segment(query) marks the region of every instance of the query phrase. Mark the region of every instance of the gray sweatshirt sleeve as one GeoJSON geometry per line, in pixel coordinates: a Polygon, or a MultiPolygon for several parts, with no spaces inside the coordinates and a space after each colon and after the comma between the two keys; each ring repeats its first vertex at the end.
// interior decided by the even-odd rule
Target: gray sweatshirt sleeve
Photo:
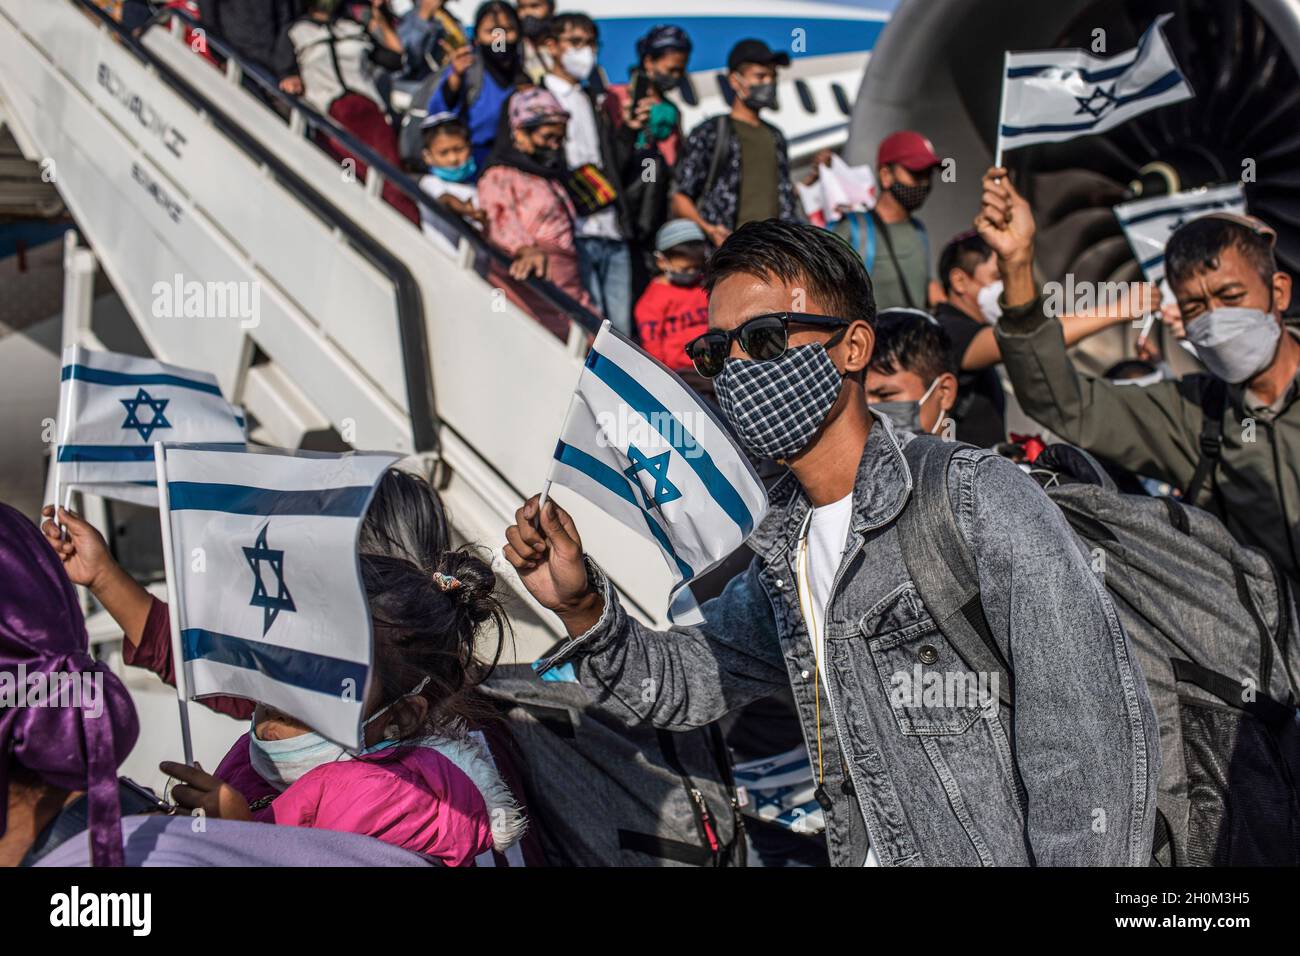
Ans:
{"type": "Polygon", "coordinates": [[[754,560],[746,572],[731,581],[721,595],[701,605],[705,624],[656,632],[628,616],[606,576],[590,560],[587,565],[594,585],[602,590],[606,607],[600,620],[588,632],[566,642],[552,659],[556,663],[573,658],[580,681],[592,694],[597,705],[627,723],[648,723],[666,730],[685,730],[709,724],[727,713],[788,686],[787,674],[781,654],[771,605],[758,580],[758,562],[754,560]]]}

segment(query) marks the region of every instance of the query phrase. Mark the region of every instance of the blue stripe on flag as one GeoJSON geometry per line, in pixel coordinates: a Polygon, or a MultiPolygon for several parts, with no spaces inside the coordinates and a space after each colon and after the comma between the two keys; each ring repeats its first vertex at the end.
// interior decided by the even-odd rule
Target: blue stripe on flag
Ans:
{"type": "Polygon", "coordinates": [[[1118,66],[1110,67],[1096,71],[1092,71],[1055,64],[1049,64],[1014,67],[1006,71],[1006,78],[1013,79],[1055,73],[1065,70],[1077,72],[1085,82],[1096,83],[1112,79],[1130,70],[1136,60],[1136,56],[1134,60],[1118,66]]]}
{"type": "Polygon", "coordinates": [[[673,434],[676,430],[667,420],[674,417],[653,395],[612,360],[592,349],[588,354],[587,367],[645,419],[650,422],[694,470],[716,502],[741,530],[746,538],[753,529],[753,517],[737,490],[719,470],[707,451],[684,426],[680,427],[681,435],[673,434]],[[689,448],[680,440],[683,435],[692,442],[689,448]]]}
{"type": "Polygon", "coordinates": [[[200,391],[220,396],[221,392],[217,385],[193,380],[165,373],[122,373],[80,365],[62,366],[61,380],[74,379],[92,384],[107,385],[168,385],[200,391]]]}
{"type": "Polygon", "coordinates": [[[1160,209],[1153,210],[1125,219],[1120,219],[1121,225],[1130,226],[1151,220],[1173,215],[1185,216],[1190,213],[1197,213],[1233,207],[1237,203],[1232,200],[1227,200],[1221,199],[1209,200],[1184,206],[1170,206],[1160,209]]]}
{"type": "Polygon", "coordinates": [[[258,672],[276,682],[338,697],[347,686],[364,688],[368,669],[363,664],[261,642],[257,642],[201,629],[184,629],[181,634],[183,656],[186,661],[204,660],[258,672]]]}
{"type": "Polygon", "coordinates": [[[673,559],[684,580],[691,580],[695,575],[693,569],[678,556],[666,534],[656,521],[642,507],[625,475],[575,447],[559,440],[554,456],[556,460],[586,475],[635,507],[641,512],[651,533],[660,545],[673,559]]]}
{"type": "Polygon", "coordinates": [[[154,460],[154,449],[152,445],[134,446],[63,445],[59,446],[57,458],[58,462],[142,462],[154,460]]]}
{"type": "Polygon", "coordinates": [[[1100,82],[1117,77],[1130,70],[1142,57],[1143,53],[1158,23],[1153,23],[1142,34],[1135,49],[1133,57],[1122,64],[1093,71],[1070,67],[1064,67],[1060,64],[1050,64],[1016,67],[1007,71],[1007,78],[1017,78],[1066,69],[1076,70],[1086,82],[1100,82]]]}
{"type": "Polygon", "coordinates": [[[171,511],[198,510],[262,516],[285,515],[343,517],[358,517],[363,514],[372,489],[370,485],[323,489],[283,491],[229,484],[178,481],[168,481],[168,490],[171,511]]]}
{"type": "MultiPolygon", "coordinates": [[[[1001,129],[1002,136],[1007,137],[1050,132],[1070,132],[1090,130],[1109,117],[1103,116],[1087,122],[1064,124],[1045,124],[1023,127],[1015,127],[1004,124],[1001,129]]],[[[1155,97],[1183,81],[1181,73],[1176,68],[1150,84],[1142,90],[1116,101],[1115,110],[1139,100],[1155,97]]]]}

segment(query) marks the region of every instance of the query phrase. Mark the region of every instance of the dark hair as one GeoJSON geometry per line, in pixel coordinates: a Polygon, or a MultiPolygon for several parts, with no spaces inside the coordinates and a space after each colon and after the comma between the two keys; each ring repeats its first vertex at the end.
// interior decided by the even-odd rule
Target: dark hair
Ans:
{"type": "Polygon", "coordinates": [[[1116,363],[1106,370],[1103,377],[1111,381],[1120,381],[1140,378],[1154,373],[1159,369],[1149,361],[1138,359],[1125,359],[1116,363]]]}
{"type": "Polygon", "coordinates": [[[489,675],[502,653],[510,623],[495,593],[496,579],[489,561],[469,547],[451,548],[450,526],[440,498],[427,480],[392,468],[380,482],[364,520],[358,542],[362,576],[371,609],[375,644],[373,678],[378,688],[378,699],[385,705],[409,694],[426,676],[431,680],[419,693],[429,704],[428,719],[415,735],[458,736],[469,724],[491,714],[470,691],[489,675]],[[478,656],[479,634],[489,622],[496,630],[495,645],[486,661],[478,656]]]}
{"type": "Polygon", "coordinates": [[[473,31],[476,33],[479,26],[488,15],[499,14],[505,17],[507,21],[517,32],[521,32],[521,24],[517,13],[513,6],[503,0],[485,0],[476,8],[473,18],[473,31]]]}
{"type": "Polygon", "coordinates": [[[911,309],[893,308],[882,311],[877,317],[875,325],[875,347],[869,368],[884,375],[892,375],[899,371],[912,372],[928,383],[944,373],[957,374],[957,365],[954,358],[951,340],[941,325],[930,315],[911,309]]]}
{"type": "Polygon", "coordinates": [[[1171,284],[1181,284],[1192,278],[1197,272],[1212,270],[1218,267],[1221,253],[1229,247],[1236,247],[1259,274],[1265,285],[1271,287],[1272,276],[1278,270],[1270,239],[1238,223],[1210,217],[1203,217],[1188,222],[1175,231],[1167,242],[1165,253],[1165,272],[1171,284]]]}
{"type": "Polygon", "coordinates": [[[653,27],[636,41],[635,48],[638,63],[642,63],[647,59],[656,60],[671,52],[681,52],[689,56],[692,51],[693,45],[688,34],[682,28],[669,24],[660,24],[653,27]]]}
{"type": "Polygon", "coordinates": [[[570,27],[589,31],[595,39],[599,39],[599,30],[597,25],[591,17],[584,13],[561,13],[550,18],[544,35],[545,39],[553,39],[558,41],[566,27],[570,27]]]}
{"type": "Polygon", "coordinates": [[[442,122],[437,125],[422,130],[422,142],[425,147],[429,147],[439,135],[448,135],[457,136],[468,140],[470,135],[468,127],[464,121],[458,118],[442,122]]]}
{"type": "Polygon", "coordinates": [[[993,254],[992,248],[978,233],[966,232],[955,237],[943,248],[938,261],[938,274],[945,292],[951,292],[950,276],[952,269],[957,268],[972,277],[976,268],[988,260],[993,254]]]}
{"type": "Polygon", "coordinates": [[[769,219],[744,223],[707,260],[705,288],[710,294],[718,283],[734,274],[745,274],[760,277],[773,276],[787,283],[803,283],[809,298],[816,298],[835,317],[873,324],[877,315],[871,281],[861,258],[848,242],[832,232],[808,224],[769,219]]]}

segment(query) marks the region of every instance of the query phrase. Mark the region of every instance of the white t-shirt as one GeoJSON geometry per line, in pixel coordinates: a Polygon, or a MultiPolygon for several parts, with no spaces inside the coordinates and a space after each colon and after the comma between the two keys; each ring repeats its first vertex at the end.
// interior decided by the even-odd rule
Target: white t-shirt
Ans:
{"type": "Polygon", "coordinates": [[[852,515],[852,493],[839,500],[812,510],[806,537],[806,586],[809,592],[800,599],[805,603],[804,614],[813,646],[824,691],[826,687],[824,660],[824,619],[833,581],[841,563],[852,515]],[[810,608],[813,619],[807,620],[810,608]]]}
{"type": "MultiPolygon", "coordinates": [[[[603,167],[596,116],[591,100],[580,85],[570,83],[549,72],[544,76],[544,84],[570,115],[566,130],[565,152],[568,168],[572,170],[590,163],[603,167]]],[[[622,238],[618,225],[616,208],[612,205],[590,216],[577,217],[576,234],[580,237],[598,237],[618,240],[622,238]]]]}
{"type": "MultiPolygon", "coordinates": [[[[805,578],[799,582],[801,606],[812,642],[823,692],[829,694],[824,658],[826,609],[829,602],[833,582],[841,564],[852,519],[852,493],[837,501],[812,510],[804,542],[806,565],[805,578]]],[[[880,866],[877,855],[872,845],[863,866],[880,866]]]]}
{"type": "MultiPolygon", "coordinates": [[[[479,208],[477,189],[475,183],[456,183],[443,180],[432,174],[422,176],[419,182],[420,189],[435,200],[446,193],[458,200],[470,203],[475,209],[479,208]]],[[[459,235],[453,229],[421,208],[422,231],[431,240],[454,254],[459,243],[459,235]]],[[[478,223],[469,221],[475,228],[479,228],[478,223]]]]}

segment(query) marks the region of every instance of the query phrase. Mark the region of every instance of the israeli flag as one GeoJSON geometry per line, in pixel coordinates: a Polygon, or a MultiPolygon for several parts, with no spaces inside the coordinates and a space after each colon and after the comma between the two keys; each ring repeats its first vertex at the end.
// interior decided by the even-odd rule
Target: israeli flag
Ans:
{"type": "Polygon", "coordinates": [[[765,515],[768,505],[765,489],[746,458],[708,408],[678,376],[612,329],[606,320],[588,354],[556,448],[548,479],[571,489],[658,546],[675,577],[668,616],[676,623],[699,623],[702,618],[686,585],[706,572],[742,544],[765,515]]]}
{"type": "Polygon", "coordinates": [[[145,358],[72,346],[64,349],[57,425],[56,480],[62,487],[75,485],[96,494],[153,505],[157,502],[153,444],[158,441],[228,443],[242,448],[245,442],[245,422],[241,411],[223,398],[214,375],[145,358]]]}
{"type": "Polygon", "coordinates": [[[1147,280],[1158,285],[1165,277],[1164,260],[1165,248],[1171,235],[1185,223],[1213,212],[1246,213],[1245,188],[1239,183],[1196,189],[1121,204],[1114,207],[1114,213],[1147,280]]]}
{"type": "Polygon", "coordinates": [[[1006,55],[997,153],[1038,143],[1057,142],[1109,130],[1146,111],[1191,98],[1195,94],[1183,76],[1160,29],[1173,15],[1160,14],[1142,35],[1136,48],[1109,58],[1100,58],[1078,49],[1012,53],[1006,55]]]}
{"type": "Polygon", "coordinates": [[[372,626],[357,555],[358,531],[379,479],[399,456],[375,453],[322,454],[214,445],[159,445],[158,480],[167,493],[160,500],[175,660],[179,661],[177,687],[181,700],[215,694],[232,695],[263,702],[297,718],[341,746],[359,747],[362,711],[372,659],[372,626]]]}

